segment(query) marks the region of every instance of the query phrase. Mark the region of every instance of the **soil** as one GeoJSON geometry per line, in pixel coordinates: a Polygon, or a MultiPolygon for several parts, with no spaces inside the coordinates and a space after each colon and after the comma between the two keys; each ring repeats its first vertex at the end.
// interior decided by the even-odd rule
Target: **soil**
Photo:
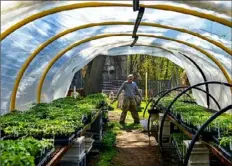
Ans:
{"type": "MultiPolygon", "coordinates": [[[[113,160],[112,163],[116,163],[113,165],[128,166],[170,166],[177,165],[170,158],[170,156],[167,156],[163,159],[164,155],[162,156],[157,142],[154,137],[150,137],[150,142],[148,135],[142,130],[144,129],[128,129],[129,128],[122,130],[122,132],[117,135],[117,145],[116,145],[118,153],[117,154],[113,160]],[[168,162],[163,162],[166,161],[168,162]]],[[[110,121],[119,121],[120,113],[121,112],[115,111],[111,111],[113,112],[109,112],[109,117],[110,121]]],[[[130,116],[127,116],[126,122],[130,120],[130,116]]]]}

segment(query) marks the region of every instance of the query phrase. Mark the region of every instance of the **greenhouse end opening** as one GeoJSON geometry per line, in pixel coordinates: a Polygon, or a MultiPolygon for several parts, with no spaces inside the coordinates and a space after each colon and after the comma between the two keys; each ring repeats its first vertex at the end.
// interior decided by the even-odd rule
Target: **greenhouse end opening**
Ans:
{"type": "Polygon", "coordinates": [[[232,25],[232,5],[230,1],[144,1],[134,0],[132,1],[1,1],[1,100],[0,123],[0,166],[146,166],[232,166],[232,25]]]}

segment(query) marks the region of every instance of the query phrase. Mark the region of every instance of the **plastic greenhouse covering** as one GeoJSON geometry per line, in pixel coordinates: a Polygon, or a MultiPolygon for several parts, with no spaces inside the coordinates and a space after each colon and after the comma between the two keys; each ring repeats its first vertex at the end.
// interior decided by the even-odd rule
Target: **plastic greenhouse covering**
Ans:
{"type": "MultiPolygon", "coordinates": [[[[140,25],[136,33],[140,36],[134,48],[129,45],[135,40],[131,37],[138,12],[133,12],[133,5],[132,1],[100,1],[96,2],[84,1],[39,1],[35,2],[25,1],[1,1],[1,114],[4,114],[13,109],[27,110],[33,103],[39,102],[49,102],[55,99],[66,96],[73,77],[75,72],[79,70],[100,54],[113,56],[139,53],[168,58],[170,60],[186,70],[191,86],[197,83],[204,82],[202,76],[194,65],[180,53],[183,53],[194,60],[202,69],[208,81],[214,81],[227,82],[231,83],[232,71],[231,40],[232,42],[231,21],[231,1],[204,1],[200,2],[186,1],[173,2],[165,1],[140,1],[140,5],[145,7],[145,11],[140,25]],[[203,17],[186,13],[185,11],[191,10],[197,13],[201,13],[222,19],[225,22],[217,22],[217,20],[207,19],[203,17]],[[199,35],[203,38],[171,28],[165,28],[158,26],[152,26],[142,23],[153,23],[181,29],[185,29],[199,35]],[[197,49],[177,41],[183,41],[194,45],[212,55],[215,60],[213,60],[197,49]],[[208,40],[203,40],[204,37],[208,39],[215,41],[227,49],[223,49],[208,40]],[[172,11],[173,8],[183,8],[183,11],[172,11]],[[163,9],[162,6],[169,6],[168,9],[163,9]],[[164,36],[169,39],[160,38],[160,36],[164,36]],[[38,90],[41,84],[41,95],[39,90],[38,90]],[[39,101],[37,96],[41,96],[41,100],[39,101]],[[216,60],[221,66],[215,63],[216,60]],[[22,76],[20,80],[20,71],[22,76]],[[46,46],[42,49],[43,44],[46,46]],[[47,68],[49,64],[51,68],[47,68]],[[18,80],[18,87],[16,83],[18,80]]],[[[221,107],[223,108],[231,103],[231,89],[220,85],[209,85],[209,92],[218,100],[221,107]]],[[[207,106],[205,94],[199,91],[193,90],[193,94],[199,105],[207,106]]],[[[210,100],[210,108],[217,110],[215,103],[210,100]]],[[[205,90],[205,85],[200,87],[205,90]]]]}

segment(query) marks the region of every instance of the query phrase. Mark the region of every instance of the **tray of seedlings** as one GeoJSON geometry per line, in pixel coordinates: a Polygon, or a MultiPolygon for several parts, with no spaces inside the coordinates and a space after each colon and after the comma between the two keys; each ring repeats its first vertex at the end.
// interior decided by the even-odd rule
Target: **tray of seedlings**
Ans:
{"type": "Polygon", "coordinates": [[[185,154],[184,154],[185,152],[184,147],[185,149],[183,142],[185,140],[189,140],[189,138],[183,133],[172,133],[171,136],[171,140],[173,141],[171,141],[174,146],[175,147],[180,160],[183,160],[185,154]]]}
{"type": "Polygon", "coordinates": [[[16,139],[25,136],[31,136],[35,138],[40,140],[44,138],[48,139],[53,138],[56,145],[64,145],[71,144],[74,138],[80,134],[82,128],[86,125],[83,121],[83,116],[96,110],[96,104],[106,98],[101,94],[97,94],[89,97],[84,98],[76,99],[69,97],[58,99],[50,103],[44,103],[38,104],[26,111],[14,111],[0,117],[1,125],[0,123],[1,132],[5,138],[10,139],[16,139]]]}
{"type": "Polygon", "coordinates": [[[47,140],[45,139],[41,140],[37,140],[31,137],[27,137],[29,138],[23,138],[15,140],[0,140],[1,166],[15,165],[20,166],[42,166],[51,158],[52,154],[54,151],[54,147],[53,140],[47,140]]]}
{"type": "Polygon", "coordinates": [[[217,137],[219,136],[213,136],[213,145],[218,148],[223,155],[227,157],[226,158],[232,162],[232,133],[231,135],[227,135],[222,133],[221,136],[217,137]]]}
{"type": "MultiPolygon", "coordinates": [[[[201,139],[207,142],[211,143],[219,149],[223,154],[223,155],[231,161],[232,157],[232,115],[225,113],[218,117],[212,122],[210,124],[202,133],[201,135],[201,139]]],[[[194,102],[190,103],[183,102],[183,100],[179,100],[175,102],[175,103],[172,107],[169,115],[179,122],[186,130],[192,134],[195,134],[197,130],[201,127],[201,125],[209,119],[216,111],[204,107],[193,103],[194,102]]],[[[160,108],[167,109],[167,108],[173,99],[173,97],[165,97],[160,100],[159,105],[160,108]]]]}

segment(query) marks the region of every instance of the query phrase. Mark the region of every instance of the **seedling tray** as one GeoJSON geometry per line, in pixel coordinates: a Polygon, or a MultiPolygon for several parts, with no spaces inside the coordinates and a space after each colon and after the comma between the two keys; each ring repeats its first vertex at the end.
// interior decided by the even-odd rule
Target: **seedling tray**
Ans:
{"type": "Polygon", "coordinates": [[[69,136],[65,137],[55,137],[55,142],[54,140],[55,145],[68,145],[72,143],[75,137],[76,133],[72,134],[72,135],[68,137],[69,136]]]}
{"type": "Polygon", "coordinates": [[[75,138],[80,136],[80,135],[82,131],[82,127],[80,127],[80,128],[76,130],[75,134],[75,138]]]}
{"type": "Polygon", "coordinates": [[[183,157],[177,143],[173,138],[172,143],[176,149],[179,159],[182,160],[183,158],[183,157]]]}
{"type": "Polygon", "coordinates": [[[5,134],[3,130],[0,130],[0,136],[1,138],[5,136],[5,134]]]}
{"type": "Polygon", "coordinates": [[[3,140],[16,140],[20,138],[21,138],[21,136],[17,137],[9,136],[10,135],[6,135],[0,139],[3,140]]]}
{"type": "Polygon", "coordinates": [[[93,148],[100,149],[100,150],[104,150],[104,146],[102,142],[100,141],[96,141],[96,139],[93,143],[93,148]]]}
{"type": "Polygon", "coordinates": [[[225,157],[226,155],[226,158],[230,160],[232,163],[232,150],[231,152],[229,148],[225,148],[219,145],[218,147],[223,154],[225,157]]]}
{"type": "MultiPolygon", "coordinates": [[[[187,124],[187,123],[180,118],[179,119],[178,115],[176,116],[172,113],[170,113],[171,117],[180,123],[186,130],[192,134],[195,134],[197,131],[198,130],[197,127],[196,127],[192,125],[187,124]]],[[[217,135],[217,132],[212,130],[213,131],[204,131],[202,132],[202,136],[203,136],[205,140],[212,140],[212,136],[215,135],[217,135]]]]}
{"type": "Polygon", "coordinates": [[[50,159],[52,158],[52,155],[55,150],[54,148],[49,150],[42,156],[41,157],[40,159],[42,160],[38,160],[40,161],[35,164],[38,166],[42,166],[46,164],[49,160],[50,159]]]}
{"type": "Polygon", "coordinates": [[[226,158],[230,160],[232,163],[232,151],[228,148],[227,148],[220,146],[220,142],[217,137],[214,136],[212,137],[214,142],[217,146],[218,149],[222,152],[225,157],[226,155],[226,158]]]}

